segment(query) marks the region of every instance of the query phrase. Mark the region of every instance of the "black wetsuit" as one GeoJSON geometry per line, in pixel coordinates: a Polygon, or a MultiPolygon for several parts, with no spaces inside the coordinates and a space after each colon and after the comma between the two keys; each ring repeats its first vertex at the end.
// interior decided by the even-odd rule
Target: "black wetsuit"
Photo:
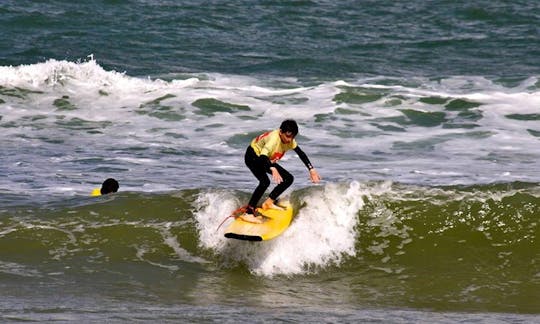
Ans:
{"type": "MultiPolygon", "coordinates": [[[[246,151],[245,156],[245,163],[254,175],[259,181],[259,183],[252,195],[248,205],[250,207],[256,207],[259,201],[270,184],[270,181],[267,174],[271,174],[270,167],[275,167],[281,176],[283,181],[274,188],[268,196],[273,200],[275,200],[293,183],[294,179],[293,175],[291,174],[277,163],[272,163],[266,155],[257,156],[253,148],[249,146],[246,151]]],[[[314,169],[306,154],[301,150],[299,146],[293,149],[294,150],[309,170],[314,169]]]]}

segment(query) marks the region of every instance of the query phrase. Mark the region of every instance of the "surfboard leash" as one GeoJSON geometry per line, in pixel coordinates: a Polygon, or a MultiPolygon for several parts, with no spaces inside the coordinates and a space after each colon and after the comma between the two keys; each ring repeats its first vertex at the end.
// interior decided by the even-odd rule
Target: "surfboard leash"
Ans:
{"type": "Polygon", "coordinates": [[[220,228],[223,225],[227,219],[231,218],[235,218],[235,219],[247,211],[248,204],[235,210],[228,216],[222,221],[216,230],[216,233],[220,228]]]}

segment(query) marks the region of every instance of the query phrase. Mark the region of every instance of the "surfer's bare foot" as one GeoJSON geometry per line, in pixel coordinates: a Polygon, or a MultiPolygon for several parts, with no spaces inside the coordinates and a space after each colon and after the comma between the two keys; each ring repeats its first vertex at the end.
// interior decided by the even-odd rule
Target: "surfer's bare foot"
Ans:
{"type": "Polygon", "coordinates": [[[262,216],[257,216],[257,217],[252,214],[249,214],[245,213],[239,216],[242,220],[243,220],[247,222],[259,224],[264,222],[262,216]]]}
{"type": "Polygon", "coordinates": [[[274,209],[283,210],[284,208],[279,206],[275,204],[274,205],[274,200],[270,199],[272,198],[268,198],[264,201],[262,205],[262,209],[266,209],[264,210],[270,209],[274,209]]]}

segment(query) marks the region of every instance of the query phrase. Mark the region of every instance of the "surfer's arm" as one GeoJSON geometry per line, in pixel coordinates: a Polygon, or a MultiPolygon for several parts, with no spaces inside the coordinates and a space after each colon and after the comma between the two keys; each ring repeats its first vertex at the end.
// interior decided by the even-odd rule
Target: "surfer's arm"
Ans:
{"type": "Polygon", "coordinates": [[[316,183],[320,181],[321,179],[318,173],[313,166],[310,161],[306,153],[298,146],[297,145],[294,149],[295,152],[308,169],[310,174],[310,178],[312,182],[316,183]]]}
{"type": "Polygon", "coordinates": [[[296,146],[296,148],[294,148],[295,153],[298,155],[301,160],[309,170],[315,169],[314,168],[306,154],[299,146],[296,146]]]}

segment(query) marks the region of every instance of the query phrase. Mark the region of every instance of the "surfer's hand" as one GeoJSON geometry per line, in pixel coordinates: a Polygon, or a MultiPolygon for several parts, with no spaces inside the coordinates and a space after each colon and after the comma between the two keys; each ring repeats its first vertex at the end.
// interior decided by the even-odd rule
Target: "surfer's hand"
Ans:
{"type": "Polygon", "coordinates": [[[271,167],[270,169],[272,173],[272,177],[275,183],[280,184],[283,180],[277,169],[275,167],[271,167]]]}
{"type": "Polygon", "coordinates": [[[314,168],[313,168],[309,170],[310,176],[311,181],[314,183],[318,183],[321,179],[321,178],[318,173],[314,168]]]}

